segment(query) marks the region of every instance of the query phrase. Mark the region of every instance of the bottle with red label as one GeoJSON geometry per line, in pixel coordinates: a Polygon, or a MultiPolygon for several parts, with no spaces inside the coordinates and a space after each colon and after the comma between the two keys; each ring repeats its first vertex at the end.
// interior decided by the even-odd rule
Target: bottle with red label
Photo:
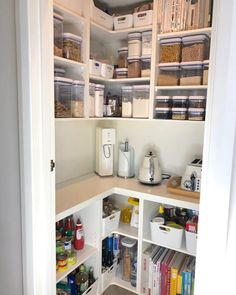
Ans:
{"type": "Polygon", "coordinates": [[[75,233],[74,238],[74,248],[77,250],[82,250],[84,247],[84,235],[83,226],[80,219],[78,218],[76,225],[75,233]]]}

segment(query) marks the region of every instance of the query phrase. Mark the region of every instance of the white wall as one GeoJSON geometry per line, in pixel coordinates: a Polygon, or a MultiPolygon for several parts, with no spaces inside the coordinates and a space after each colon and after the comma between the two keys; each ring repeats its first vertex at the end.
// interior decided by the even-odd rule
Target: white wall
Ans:
{"type": "Polygon", "coordinates": [[[1,140],[0,149],[1,177],[0,175],[0,232],[1,240],[0,263],[0,294],[23,294],[22,285],[22,263],[21,256],[22,252],[21,245],[21,220],[20,187],[19,164],[18,120],[17,89],[16,65],[15,14],[14,0],[0,1],[0,21],[1,43],[0,66],[0,90],[1,96],[0,119],[0,136],[1,140]]]}

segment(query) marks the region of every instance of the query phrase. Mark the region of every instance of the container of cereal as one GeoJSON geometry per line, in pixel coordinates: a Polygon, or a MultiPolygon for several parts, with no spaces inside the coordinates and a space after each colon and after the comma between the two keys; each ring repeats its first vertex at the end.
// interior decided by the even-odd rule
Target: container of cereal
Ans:
{"type": "Polygon", "coordinates": [[[151,69],[151,57],[150,55],[148,56],[142,56],[141,59],[141,77],[150,77],[151,69]]]}
{"type": "Polygon", "coordinates": [[[95,88],[96,84],[92,83],[89,83],[89,117],[95,117],[95,88]]]}
{"type": "Polygon", "coordinates": [[[136,118],[148,118],[149,114],[149,94],[150,86],[148,85],[136,85],[134,86],[133,87],[133,117],[136,118]]]}
{"type": "Polygon", "coordinates": [[[172,119],[175,120],[186,120],[187,118],[187,108],[172,108],[172,119]]]}
{"type": "Polygon", "coordinates": [[[188,98],[188,96],[173,96],[172,99],[172,107],[175,108],[187,108],[188,98]]]}
{"type": "Polygon", "coordinates": [[[105,86],[100,84],[96,84],[95,89],[95,117],[103,117],[103,113],[104,99],[104,92],[105,86]]]}
{"type": "Polygon", "coordinates": [[[205,119],[205,109],[203,108],[189,108],[188,111],[188,120],[197,121],[204,121],[205,119]]]}
{"type": "Polygon", "coordinates": [[[160,42],[160,63],[167,63],[176,62],[180,62],[181,58],[181,38],[169,38],[167,39],[161,39],[160,42]]]}
{"type": "Polygon", "coordinates": [[[54,55],[57,56],[62,57],[63,55],[63,17],[60,15],[56,13],[53,13],[54,32],[54,55]]]}
{"type": "Polygon", "coordinates": [[[208,78],[209,64],[209,60],[205,60],[203,63],[203,85],[207,85],[208,83],[208,78]]]}
{"type": "Polygon", "coordinates": [[[135,33],[129,33],[128,36],[128,56],[131,57],[139,57],[141,56],[142,44],[141,40],[142,36],[142,34],[138,32],[133,32],[135,33]]]}
{"type": "Polygon", "coordinates": [[[205,108],[206,106],[206,97],[204,96],[189,96],[189,108],[205,108]]]}
{"type": "Polygon", "coordinates": [[[128,47],[123,47],[119,49],[118,52],[118,67],[121,68],[127,68],[128,66],[128,60],[127,62],[128,54],[128,47]]]}
{"type": "Polygon", "coordinates": [[[161,86],[175,86],[179,85],[179,80],[180,70],[179,63],[173,63],[169,64],[165,63],[167,64],[159,64],[159,71],[160,69],[158,80],[158,85],[161,86]]]}
{"type": "Polygon", "coordinates": [[[116,67],[115,72],[116,79],[124,79],[128,78],[128,69],[126,68],[117,68],[116,67]]]}
{"type": "Polygon", "coordinates": [[[139,57],[128,57],[128,78],[137,78],[141,76],[141,61],[139,57]]]}
{"type": "Polygon", "coordinates": [[[154,115],[155,119],[165,119],[163,120],[171,119],[171,108],[161,108],[157,107],[159,108],[155,108],[155,113],[154,115]]]}
{"type": "Polygon", "coordinates": [[[133,87],[131,86],[123,86],[122,89],[122,117],[132,117],[133,103],[133,87]]]}
{"type": "Polygon", "coordinates": [[[75,80],[73,81],[72,92],[72,100],[71,105],[72,117],[79,118],[85,117],[84,116],[84,91],[85,81],[75,80]]]}
{"type": "Polygon", "coordinates": [[[62,77],[54,77],[54,85],[55,105],[55,117],[58,118],[68,118],[72,116],[71,111],[71,100],[72,86],[73,80],[71,79],[66,78],[62,77]]]}
{"type": "Polygon", "coordinates": [[[78,62],[82,62],[81,53],[81,48],[82,38],[79,36],[69,33],[63,33],[63,57],[67,59],[73,60],[78,62]]]}
{"type": "Polygon", "coordinates": [[[156,96],[155,103],[156,108],[167,108],[171,107],[172,103],[171,104],[172,100],[170,96],[156,96]]]}
{"type": "Polygon", "coordinates": [[[142,56],[149,55],[153,54],[152,53],[152,31],[146,31],[142,33],[142,56]]]}
{"type": "Polygon", "coordinates": [[[209,52],[209,38],[207,35],[203,34],[197,34],[199,35],[187,36],[182,38],[182,44],[183,42],[182,51],[182,62],[202,61],[208,58],[209,52]]]}
{"type": "Polygon", "coordinates": [[[186,86],[189,85],[201,85],[202,83],[202,77],[203,71],[202,62],[196,62],[192,63],[186,62],[182,62],[181,65],[181,70],[180,85],[186,86]]]}

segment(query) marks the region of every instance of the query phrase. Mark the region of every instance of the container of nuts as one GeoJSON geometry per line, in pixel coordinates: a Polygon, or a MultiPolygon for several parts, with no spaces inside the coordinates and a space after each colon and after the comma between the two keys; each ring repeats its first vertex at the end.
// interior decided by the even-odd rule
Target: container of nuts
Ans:
{"type": "Polygon", "coordinates": [[[158,79],[157,84],[160,86],[175,86],[179,85],[179,80],[180,70],[179,63],[166,63],[162,64],[159,64],[159,70],[160,70],[158,79]]]}
{"type": "Polygon", "coordinates": [[[63,57],[67,59],[73,60],[78,62],[82,62],[81,53],[81,48],[82,38],[79,36],[69,33],[63,33],[63,57]]]}
{"type": "Polygon", "coordinates": [[[183,44],[182,49],[182,62],[202,61],[208,58],[209,52],[209,38],[207,35],[203,34],[199,34],[197,35],[196,35],[184,37],[182,39],[183,44]]]}
{"type": "Polygon", "coordinates": [[[181,38],[169,38],[167,39],[161,39],[160,42],[160,63],[167,63],[176,62],[180,62],[181,56],[181,38]]]}
{"type": "Polygon", "coordinates": [[[73,80],[71,79],[66,78],[62,77],[54,77],[54,85],[55,105],[55,117],[58,118],[70,118],[71,116],[71,98],[72,86],[73,80]]]}

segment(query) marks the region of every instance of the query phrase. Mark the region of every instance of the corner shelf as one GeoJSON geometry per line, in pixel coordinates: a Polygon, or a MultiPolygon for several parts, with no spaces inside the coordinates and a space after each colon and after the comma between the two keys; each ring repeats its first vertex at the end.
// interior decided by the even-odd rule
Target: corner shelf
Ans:
{"type": "Polygon", "coordinates": [[[210,27],[206,27],[208,28],[203,28],[192,30],[179,31],[175,32],[162,33],[157,35],[159,41],[160,40],[166,38],[178,37],[182,37],[192,35],[201,34],[205,34],[209,36],[211,36],[212,28],[210,27]]]}
{"type": "Polygon", "coordinates": [[[101,82],[107,83],[120,84],[138,83],[143,83],[147,82],[150,83],[150,77],[144,77],[134,78],[116,79],[108,79],[98,76],[90,75],[90,80],[101,82]]]}

